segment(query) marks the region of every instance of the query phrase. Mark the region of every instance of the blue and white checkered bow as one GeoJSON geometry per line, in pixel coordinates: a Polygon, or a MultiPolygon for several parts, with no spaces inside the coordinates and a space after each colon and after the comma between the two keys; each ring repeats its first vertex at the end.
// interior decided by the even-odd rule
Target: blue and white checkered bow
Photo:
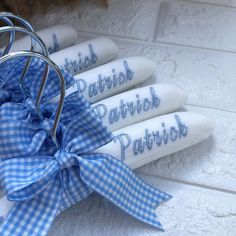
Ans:
{"type": "MultiPolygon", "coordinates": [[[[8,118],[0,121],[0,179],[8,200],[16,202],[0,228],[0,235],[12,235],[17,236],[26,235],[45,235],[57,214],[86,197],[94,191],[108,199],[128,213],[142,221],[162,229],[161,225],[154,211],[159,204],[170,199],[170,195],[162,192],[150,186],[134,175],[126,165],[108,154],[95,153],[96,149],[112,140],[113,136],[107,129],[81,94],[75,93],[66,99],[57,135],[60,142],[60,150],[55,146],[50,137],[50,131],[55,112],[55,107],[45,105],[42,110],[50,115],[42,120],[36,120],[31,119],[32,112],[28,109],[22,114],[26,104],[16,104],[11,107],[15,120],[6,115],[9,111],[9,106],[2,106],[1,114],[8,118]]],[[[27,104],[32,108],[32,104],[27,104]]]]}

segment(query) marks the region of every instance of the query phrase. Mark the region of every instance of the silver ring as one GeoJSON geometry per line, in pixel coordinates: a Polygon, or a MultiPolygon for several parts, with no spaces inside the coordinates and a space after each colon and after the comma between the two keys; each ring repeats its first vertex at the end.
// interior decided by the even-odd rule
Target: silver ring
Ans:
{"type": "Polygon", "coordinates": [[[14,26],[2,26],[4,27],[0,27],[0,33],[2,33],[12,31],[21,32],[29,35],[36,40],[38,44],[39,44],[43,51],[43,53],[45,56],[49,56],[48,50],[47,50],[46,46],[40,37],[34,32],[22,27],[14,26]]]}
{"type": "MultiPolygon", "coordinates": [[[[43,51],[43,56],[44,54],[47,58],[49,55],[48,51],[44,43],[40,37],[35,33],[26,29],[21,27],[11,26],[3,26],[5,27],[0,27],[0,33],[12,31],[17,32],[21,32],[25,33],[29,35],[36,40],[36,41],[41,47],[43,51]]],[[[45,80],[43,80],[40,86],[41,89],[44,89],[47,79],[49,72],[49,68],[48,63],[45,68],[44,74],[45,80]]],[[[27,67],[27,71],[25,67],[20,80],[20,84],[23,94],[25,94],[24,92],[23,85],[22,87],[23,80],[29,67],[28,65],[27,67]]],[[[36,105],[37,109],[39,109],[39,105],[41,100],[41,96],[40,93],[36,100],[36,105]]]]}
{"type": "MultiPolygon", "coordinates": [[[[9,19],[9,18],[12,19],[16,20],[24,27],[30,31],[31,31],[35,32],[31,24],[24,18],[20,16],[12,14],[13,13],[5,12],[1,12],[0,15],[0,17],[3,17],[9,19]]],[[[35,46],[35,42],[31,37],[31,46],[30,50],[33,51],[33,49],[35,46]]],[[[12,25],[13,27],[13,24],[12,25]]]]}
{"type": "MultiPolygon", "coordinates": [[[[9,53],[11,47],[14,42],[15,36],[15,32],[10,32],[8,43],[1,55],[1,56],[6,54],[9,53]]],[[[9,26],[14,26],[14,25],[11,20],[6,17],[2,17],[0,13],[0,19],[9,26]]]]}
{"type": "MultiPolygon", "coordinates": [[[[13,13],[6,12],[2,12],[1,11],[0,16],[7,18],[8,20],[9,18],[12,19],[16,20],[27,29],[30,31],[35,32],[32,26],[27,20],[20,16],[12,14],[13,13]]],[[[24,92],[24,91],[22,87],[22,82],[29,68],[31,62],[31,58],[28,58],[25,66],[20,79],[20,86],[22,90],[23,94],[24,92]]],[[[30,50],[33,51],[34,51],[35,45],[35,41],[33,37],[31,37],[31,46],[30,50]]],[[[12,45],[13,44],[11,44],[7,53],[9,52],[12,45]]],[[[14,37],[15,36],[15,32],[10,32],[13,33],[14,33],[14,37]]],[[[2,54],[5,55],[6,53],[2,54]]],[[[47,69],[46,67],[45,70],[47,69]]],[[[13,41],[14,43],[14,40],[13,41]]]]}
{"type": "MultiPolygon", "coordinates": [[[[17,52],[12,52],[0,58],[0,65],[10,59],[16,58],[19,57],[35,57],[42,60],[52,67],[58,76],[60,81],[60,97],[57,109],[53,126],[51,131],[51,135],[52,139],[58,147],[58,143],[56,138],[56,134],[59,122],[63,107],[64,103],[66,86],[65,85],[65,80],[59,67],[49,58],[39,53],[28,51],[19,51],[17,52]]],[[[40,95],[41,98],[45,89],[40,87],[39,93],[40,95]]],[[[43,82],[46,82],[47,78],[44,77],[43,80],[46,80],[43,82]]]]}

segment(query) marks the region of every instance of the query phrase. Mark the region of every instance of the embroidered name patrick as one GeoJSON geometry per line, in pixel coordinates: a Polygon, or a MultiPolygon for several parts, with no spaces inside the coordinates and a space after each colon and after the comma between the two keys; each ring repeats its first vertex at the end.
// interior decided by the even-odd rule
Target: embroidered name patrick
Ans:
{"type": "Polygon", "coordinates": [[[97,80],[94,82],[90,83],[81,78],[76,80],[77,89],[82,93],[83,93],[87,92],[89,97],[93,97],[100,93],[102,93],[106,90],[108,90],[114,88],[118,85],[121,85],[133,79],[133,72],[129,67],[129,66],[126,60],[123,61],[124,71],[116,72],[116,70],[112,68],[112,75],[110,76],[105,76],[101,74],[99,74],[97,80]]]}
{"type": "Polygon", "coordinates": [[[70,60],[67,58],[65,58],[65,63],[63,67],[65,70],[71,73],[75,73],[76,72],[81,71],[88,68],[96,63],[98,58],[97,54],[95,52],[93,45],[89,44],[88,47],[88,55],[82,55],[80,52],[76,55],[78,55],[78,59],[74,60],[70,60]]]}
{"type": "Polygon", "coordinates": [[[142,112],[145,112],[158,108],[158,107],[160,103],[160,99],[156,93],[155,88],[151,87],[149,88],[150,96],[143,98],[145,99],[140,99],[140,95],[136,93],[136,99],[135,101],[127,102],[122,99],[120,100],[119,105],[110,109],[104,104],[98,103],[94,108],[99,118],[103,119],[107,117],[110,124],[117,122],[121,119],[126,119],[127,117],[136,115],[142,112]]]}
{"type": "Polygon", "coordinates": [[[58,42],[58,40],[56,34],[53,34],[52,39],[53,44],[51,48],[50,46],[48,49],[48,51],[50,54],[56,52],[60,50],[60,46],[58,42]]]}
{"type": "Polygon", "coordinates": [[[123,162],[126,158],[125,153],[126,155],[126,149],[131,148],[135,156],[141,154],[146,151],[151,150],[154,146],[155,145],[159,146],[168,144],[170,142],[174,142],[178,139],[180,139],[186,137],[188,132],[188,127],[183,122],[178,115],[175,115],[174,117],[177,125],[166,128],[168,127],[165,126],[165,122],[161,123],[161,129],[157,130],[149,131],[151,130],[146,129],[142,137],[139,137],[133,140],[131,138],[128,134],[124,133],[122,133],[116,136],[113,140],[113,142],[118,143],[120,146],[121,154],[120,152],[121,158],[123,162]]]}

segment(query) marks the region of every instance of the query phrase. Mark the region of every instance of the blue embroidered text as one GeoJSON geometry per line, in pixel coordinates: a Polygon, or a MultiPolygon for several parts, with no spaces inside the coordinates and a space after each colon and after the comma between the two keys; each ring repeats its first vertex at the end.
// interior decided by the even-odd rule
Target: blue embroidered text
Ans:
{"type": "Polygon", "coordinates": [[[162,128],[158,130],[152,131],[151,131],[146,128],[143,136],[133,140],[131,138],[128,134],[124,133],[122,133],[116,136],[113,140],[113,142],[118,143],[120,146],[121,153],[120,153],[122,162],[126,159],[125,153],[126,149],[131,147],[134,155],[142,154],[146,150],[150,150],[152,149],[154,145],[161,146],[161,145],[165,145],[170,142],[174,142],[178,139],[180,139],[186,137],[188,132],[188,127],[183,123],[178,115],[174,115],[177,126],[172,126],[169,128],[166,127],[164,122],[162,123],[161,124],[162,128]]]}
{"type": "Polygon", "coordinates": [[[67,58],[65,58],[65,63],[63,67],[65,70],[71,73],[73,73],[81,71],[88,68],[93,65],[96,64],[98,57],[94,50],[93,46],[90,43],[88,46],[89,51],[89,55],[83,56],[79,51],[78,55],[78,59],[74,60],[70,60],[67,58]]]}
{"type": "Polygon", "coordinates": [[[154,88],[150,87],[149,89],[150,93],[150,97],[145,97],[144,99],[140,99],[140,95],[136,93],[136,99],[135,101],[127,102],[122,99],[120,100],[119,105],[108,110],[108,107],[104,104],[100,104],[100,103],[95,106],[94,105],[94,109],[100,119],[104,119],[107,115],[108,120],[110,124],[113,124],[121,119],[126,119],[128,115],[129,116],[133,116],[138,114],[142,112],[145,112],[158,108],[159,104],[160,104],[160,100],[154,88]]]}
{"type": "Polygon", "coordinates": [[[81,93],[87,92],[89,97],[93,97],[100,93],[100,94],[107,90],[114,88],[118,85],[120,85],[124,84],[133,79],[133,72],[129,67],[127,61],[123,61],[123,63],[125,71],[118,72],[117,73],[115,69],[112,69],[112,76],[105,76],[101,74],[98,75],[97,81],[88,84],[85,80],[81,78],[76,80],[77,88],[81,93]]]}

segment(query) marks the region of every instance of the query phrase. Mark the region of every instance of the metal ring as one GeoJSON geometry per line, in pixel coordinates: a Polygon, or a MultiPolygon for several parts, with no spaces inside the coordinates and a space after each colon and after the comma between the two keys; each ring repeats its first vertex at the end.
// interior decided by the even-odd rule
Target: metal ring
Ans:
{"type": "MultiPolygon", "coordinates": [[[[6,55],[5,55],[1,58],[0,59],[0,65],[10,59],[16,58],[19,57],[35,57],[42,60],[52,67],[58,76],[60,81],[60,86],[61,90],[59,102],[57,108],[56,114],[53,126],[51,131],[51,135],[52,139],[58,147],[58,143],[56,138],[56,134],[60,118],[64,103],[66,86],[65,85],[65,80],[59,67],[49,58],[39,53],[28,51],[19,51],[17,52],[12,52],[6,55]]],[[[45,89],[40,87],[39,93],[40,95],[41,98],[45,89]]],[[[47,78],[43,78],[43,80],[47,80],[47,78]]]]}
{"type": "Polygon", "coordinates": [[[0,33],[8,32],[11,31],[15,31],[25,33],[29,35],[37,41],[37,42],[41,47],[43,51],[43,53],[45,56],[49,56],[48,50],[47,50],[46,46],[40,37],[34,32],[22,27],[14,26],[2,26],[4,27],[0,27],[0,33]]]}
{"type": "MultiPolygon", "coordinates": [[[[20,16],[12,14],[13,13],[5,12],[1,12],[0,15],[1,16],[8,19],[11,18],[15,20],[16,20],[27,29],[30,31],[34,32],[34,30],[32,26],[27,20],[20,16]]],[[[29,68],[31,62],[31,58],[28,58],[20,79],[20,85],[22,92],[23,93],[24,93],[23,86],[22,87],[22,82],[29,68]]],[[[33,37],[31,37],[31,46],[30,50],[33,51],[34,51],[35,43],[35,41],[33,37]]],[[[12,45],[12,43],[8,43],[10,44],[9,51],[8,49],[7,53],[9,52],[12,45]]],[[[45,68],[45,75],[46,77],[46,72],[47,68],[45,68]]],[[[3,54],[3,55],[7,54],[5,53],[6,49],[3,54]]],[[[14,37],[15,36],[15,32],[10,32],[13,33],[14,33],[14,37]]]]}
{"type": "MultiPolygon", "coordinates": [[[[27,20],[20,16],[12,14],[13,13],[6,12],[2,12],[1,11],[0,16],[5,17],[8,19],[11,18],[15,20],[16,20],[27,29],[30,31],[35,32],[32,26],[27,20]]],[[[22,88],[22,82],[29,68],[31,62],[31,58],[28,58],[25,66],[20,79],[20,87],[21,87],[23,94],[24,92],[22,88]]],[[[35,42],[34,38],[31,37],[31,46],[30,50],[33,51],[34,51],[35,46],[35,42]]],[[[45,68],[45,72],[46,72],[47,68],[45,68]]],[[[8,50],[7,54],[9,52],[8,50]]],[[[12,47],[12,44],[11,45],[12,47]]]]}
{"type": "MultiPolygon", "coordinates": [[[[37,41],[37,42],[41,47],[43,51],[43,53],[47,58],[49,55],[48,51],[44,43],[40,37],[35,33],[26,29],[21,27],[11,26],[3,26],[5,27],[0,27],[0,33],[12,31],[17,32],[21,32],[25,33],[29,35],[37,41]]],[[[41,82],[40,89],[44,89],[44,88],[46,84],[47,79],[49,71],[49,68],[47,63],[43,76],[46,78],[41,82]]],[[[36,105],[37,109],[39,109],[39,105],[41,100],[41,96],[40,93],[36,100],[36,105]]],[[[20,84],[22,89],[23,94],[24,92],[22,85],[23,79],[24,78],[27,71],[26,72],[24,68],[23,75],[24,76],[21,76],[20,84]]],[[[28,66],[27,69],[28,71],[28,66]]]]}
{"type": "MultiPolygon", "coordinates": [[[[13,43],[15,38],[15,34],[14,32],[10,32],[8,43],[1,55],[1,56],[6,54],[9,53],[11,47],[13,43]]],[[[2,17],[0,13],[0,19],[9,26],[14,26],[14,25],[11,20],[6,17],[2,17]]]]}
{"type": "Polygon", "coordinates": [[[34,30],[31,24],[24,18],[20,16],[12,14],[13,13],[7,12],[2,12],[1,11],[0,16],[10,18],[12,18],[16,20],[22,24],[28,29],[32,31],[34,31],[34,30]]]}
{"type": "MultiPolygon", "coordinates": [[[[24,18],[20,16],[12,14],[13,13],[5,12],[1,12],[0,15],[0,17],[3,17],[8,19],[10,18],[11,20],[11,18],[15,20],[16,20],[27,29],[31,31],[35,32],[35,31],[30,23],[24,18]]],[[[31,37],[31,47],[30,49],[32,52],[35,46],[35,42],[31,37]]]]}

